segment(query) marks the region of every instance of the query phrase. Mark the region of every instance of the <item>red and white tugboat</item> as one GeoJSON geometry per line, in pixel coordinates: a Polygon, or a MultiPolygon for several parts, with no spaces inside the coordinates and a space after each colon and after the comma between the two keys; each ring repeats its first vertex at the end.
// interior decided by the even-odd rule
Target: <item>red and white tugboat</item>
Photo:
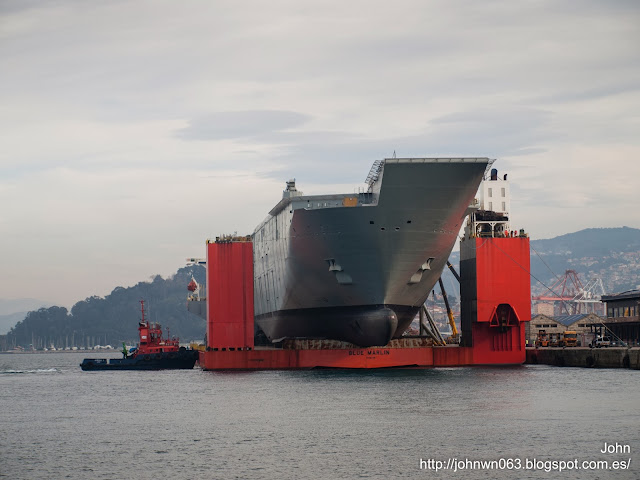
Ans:
{"type": "Polygon", "coordinates": [[[80,365],[83,370],[148,370],[171,369],[192,369],[198,357],[198,351],[179,346],[179,339],[175,337],[164,339],[162,333],[161,324],[151,323],[145,318],[144,301],[140,300],[142,316],[138,326],[139,336],[139,346],[133,351],[129,353],[123,344],[123,359],[84,359],[80,365]]]}

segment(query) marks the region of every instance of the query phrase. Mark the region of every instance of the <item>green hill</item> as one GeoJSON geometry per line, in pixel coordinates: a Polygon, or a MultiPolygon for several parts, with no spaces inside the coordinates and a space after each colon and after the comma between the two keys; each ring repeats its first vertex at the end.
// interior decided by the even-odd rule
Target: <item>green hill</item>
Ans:
{"type": "Polygon", "coordinates": [[[201,266],[189,266],[181,269],[172,277],[165,279],[158,275],[149,282],[141,282],[131,288],[116,287],[110,294],[103,298],[95,296],[76,303],[70,311],[63,307],[50,307],[28,312],[25,318],[14,326],[9,332],[9,345],[33,346],[39,348],[54,346],[60,348],[76,346],[81,347],[110,344],[117,347],[124,341],[130,344],[137,343],[137,328],[140,317],[140,300],[144,300],[148,320],[162,324],[163,329],[169,328],[171,336],[179,336],[182,342],[203,338],[206,328],[204,320],[187,312],[186,308],[187,286],[193,276],[198,283],[205,284],[205,269],[201,266]]]}

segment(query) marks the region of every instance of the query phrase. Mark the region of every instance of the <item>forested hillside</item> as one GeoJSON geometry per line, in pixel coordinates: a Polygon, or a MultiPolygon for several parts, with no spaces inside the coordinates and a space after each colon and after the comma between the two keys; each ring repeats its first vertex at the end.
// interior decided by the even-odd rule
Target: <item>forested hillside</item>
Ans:
{"type": "Polygon", "coordinates": [[[140,317],[140,300],[144,300],[148,319],[170,329],[171,336],[179,336],[182,342],[203,338],[205,333],[205,324],[204,320],[187,312],[186,308],[187,286],[193,276],[202,285],[205,279],[205,269],[201,266],[189,266],[181,269],[172,277],[165,279],[158,275],[148,282],[141,282],[130,288],[117,287],[105,298],[94,296],[74,304],[70,312],[65,308],[56,306],[29,312],[24,319],[16,324],[8,334],[8,344],[26,347],[42,348],[87,347],[110,344],[116,346],[124,342],[137,343],[137,328],[140,317]]]}

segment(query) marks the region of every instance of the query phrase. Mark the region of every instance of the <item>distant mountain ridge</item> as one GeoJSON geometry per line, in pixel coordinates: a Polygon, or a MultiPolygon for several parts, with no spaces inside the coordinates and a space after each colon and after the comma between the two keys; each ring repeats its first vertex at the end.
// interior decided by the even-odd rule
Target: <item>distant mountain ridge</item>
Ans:
{"type": "Polygon", "coordinates": [[[573,257],[597,256],[607,256],[612,252],[627,252],[640,251],[640,229],[627,227],[619,228],[591,228],[563,235],[550,239],[532,240],[532,244],[540,254],[559,255],[569,255],[573,257]]]}
{"type": "MultiPolygon", "coordinates": [[[[549,239],[531,241],[531,272],[539,279],[552,284],[558,279],[553,274],[560,276],[567,270],[574,270],[579,274],[583,284],[594,278],[601,278],[607,293],[615,293],[635,288],[640,284],[640,229],[622,227],[620,228],[591,228],[549,239]]],[[[534,288],[534,281],[531,290],[544,289],[542,286],[534,288]]]]}
{"type": "Polygon", "coordinates": [[[20,312],[24,312],[52,305],[52,302],[30,298],[19,298],[17,299],[0,299],[0,316],[3,316],[20,312]]]}
{"type": "Polygon", "coordinates": [[[0,299],[0,335],[7,334],[10,329],[18,322],[24,319],[29,311],[45,307],[50,306],[51,302],[30,298],[22,298],[18,299],[0,299]]]}
{"type": "Polygon", "coordinates": [[[15,324],[25,318],[28,312],[17,312],[4,315],[0,315],[0,335],[6,335],[15,324]]]}
{"type": "MultiPolygon", "coordinates": [[[[636,288],[640,285],[640,229],[625,227],[615,228],[590,228],[548,239],[531,240],[531,287],[534,295],[548,292],[545,286],[550,287],[568,270],[575,270],[584,285],[594,278],[602,278],[606,293],[616,293],[636,288]]],[[[446,288],[452,290],[455,295],[459,295],[459,285],[450,272],[444,271],[443,278],[446,288]]],[[[459,272],[459,252],[454,252],[449,259],[459,272]]]]}

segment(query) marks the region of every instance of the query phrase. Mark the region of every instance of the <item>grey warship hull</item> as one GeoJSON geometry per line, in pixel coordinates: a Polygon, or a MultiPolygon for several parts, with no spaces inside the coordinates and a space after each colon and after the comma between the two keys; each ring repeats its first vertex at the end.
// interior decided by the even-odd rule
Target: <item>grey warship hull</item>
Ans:
{"type": "Polygon", "coordinates": [[[361,346],[384,345],[392,338],[403,334],[428,296],[446,264],[469,206],[474,197],[488,162],[486,158],[438,159],[388,159],[375,163],[368,179],[369,191],[357,194],[304,196],[293,187],[254,231],[254,303],[256,323],[272,342],[287,337],[328,338],[347,341],[361,346]]]}

